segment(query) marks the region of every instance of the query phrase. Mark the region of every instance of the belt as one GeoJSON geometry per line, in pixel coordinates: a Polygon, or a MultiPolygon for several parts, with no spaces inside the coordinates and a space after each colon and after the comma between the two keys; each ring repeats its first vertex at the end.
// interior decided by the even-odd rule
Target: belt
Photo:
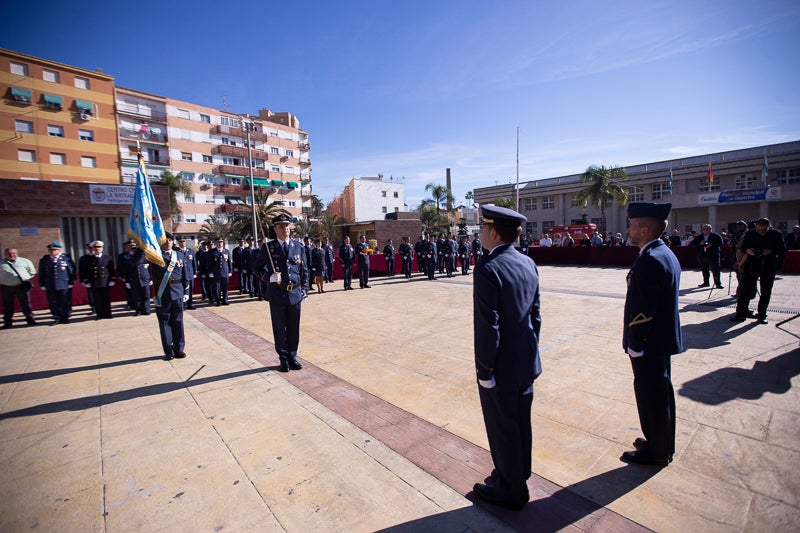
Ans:
{"type": "Polygon", "coordinates": [[[171,285],[181,283],[181,280],[170,278],[168,281],[169,285],[171,285]]]}
{"type": "Polygon", "coordinates": [[[278,288],[280,288],[284,289],[288,292],[291,291],[299,285],[297,284],[292,284],[282,285],[273,283],[272,285],[278,288]]]}

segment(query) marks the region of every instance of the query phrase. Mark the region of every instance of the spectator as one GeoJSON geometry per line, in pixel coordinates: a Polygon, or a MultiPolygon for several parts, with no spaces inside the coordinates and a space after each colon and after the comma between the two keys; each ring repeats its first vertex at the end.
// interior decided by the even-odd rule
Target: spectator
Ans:
{"type": "Polygon", "coordinates": [[[4,252],[4,260],[0,266],[0,292],[2,296],[4,324],[1,329],[7,329],[13,327],[14,304],[15,297],[19,302],[20,306],[27,323],[32,326],[36,324],[30,304],[30,292],[32,285],[30,280],[35,276],[36,270],[32,262],[25,258],[19,257],[15,248],[6,248],[4,252]]]}
{"type": "Polygon", "coordinates": [[[785,245],[787,250],[800,250],[800,225],[795,225],[793,229],[792,233],[787,235],[785,241],[785,245]]]}

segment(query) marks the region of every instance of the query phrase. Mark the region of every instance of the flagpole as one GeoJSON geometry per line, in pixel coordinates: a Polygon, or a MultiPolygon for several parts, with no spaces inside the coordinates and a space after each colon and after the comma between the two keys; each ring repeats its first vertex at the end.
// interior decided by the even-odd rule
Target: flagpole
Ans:
{"type": "Polygon", "coordinates": [[[517,126],[516,137],[516,199],[515,201],[516,209],[519,213],[519,126],[517,126]]]}

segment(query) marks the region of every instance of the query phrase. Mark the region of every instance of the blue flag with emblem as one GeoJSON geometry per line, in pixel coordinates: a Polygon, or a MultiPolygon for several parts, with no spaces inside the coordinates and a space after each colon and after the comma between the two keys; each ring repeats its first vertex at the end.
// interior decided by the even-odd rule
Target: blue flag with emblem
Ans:
{"type": "Polygon", "coordinates": [[[128,234],[144,252],[146,259],[150,262],[163,267],[164,262],[159,245],[167,241],[165,232],[156,201],[149,183],[141,151],[138,156],[138,165],[134,195],[130,219],[128,234]]]}

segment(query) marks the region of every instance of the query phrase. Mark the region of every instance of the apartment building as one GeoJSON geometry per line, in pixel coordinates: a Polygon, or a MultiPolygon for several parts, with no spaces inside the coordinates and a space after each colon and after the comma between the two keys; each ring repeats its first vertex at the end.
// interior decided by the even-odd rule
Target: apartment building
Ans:
{"type": "MultiPolygon", "coordinates": [[[[625,168],[629,177],[621,185],[627,190],[630,202],[642,201],[671,202],[670,227],[684,233],[699,231],[702,224],[709,223],[717,230],[732,230],[739,219],[750,221],[760,217],[768,217],[776,228],[785,232],[797,224],[800,217],[800,141],[783,143],[630,166],[625,168]],[[713,184],[709,179],[709,170],[713,176],[713,184]]],[[[536,236],[547,232],[554,226],[580,223],[585,219],[615,233],[625,233],[627,223],[626,208],[615,203],[605,211],[605,221],[601,220],[599,208],[590,206],[583,210],[577,203],[576,194],[585,187],[580,182],[580,174],[519,183],[519,211],[527,217],[526,232],[536,236]]],[[[475,202],[479,204],[491,203],[498,197],[515,198],[516,190],[513,184],[474,189],[475,202]]]]}
{"type": "Polygon", "coordinates": [[[374,177],[368,177],[352,178],[342,193],[330,202],[326,208],[329,213],[338,215],[348,222],[359,222],[384,219],[388,213],[406,212],[408,209],[404,199],[404,185],[391,178],[387,180],[381,175],[374,177]]]}

